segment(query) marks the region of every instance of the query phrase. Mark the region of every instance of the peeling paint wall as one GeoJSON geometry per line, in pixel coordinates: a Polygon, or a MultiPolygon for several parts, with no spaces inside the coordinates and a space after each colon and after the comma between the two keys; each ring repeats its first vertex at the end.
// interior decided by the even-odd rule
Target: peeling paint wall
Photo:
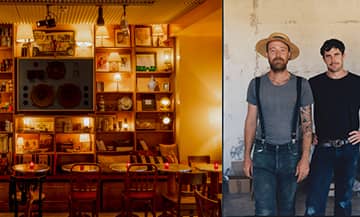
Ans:
{"type": "Polygon", "coordinates": [[[256,54],[255,45],[257,41],[268,36],[273,32],[279,31],[288,34],[290,38],[300,49],[300,56],[295,60],[289,61],[288,69],[295,74],[309,78],[326,70],[319,52],[320,48],[324,41],[330,38],[337,38],[345,42],[346,50],[345,68],[360,75],[360,20],[360,1],[356,0],[300,0],[224,0],[224,75],[224,129],[223,160],[225,169],[230,167],[231,160],[242,159],[243,141],[244,134],[243,130],[247,107],[246,94],[248,83],[255,75],[259,75],[268,71],[269,67],[266,59],[256,54]],[[242,154],[234,154],[234,149],[242,154]]]}

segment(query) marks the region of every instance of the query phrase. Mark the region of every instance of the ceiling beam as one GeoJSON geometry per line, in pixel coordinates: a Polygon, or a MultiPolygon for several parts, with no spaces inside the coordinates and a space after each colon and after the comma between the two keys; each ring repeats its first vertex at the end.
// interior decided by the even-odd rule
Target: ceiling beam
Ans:
{"type": "Polygon", "coordinates": [[[155,0],[0,0],[0,4],[27,4],[36,5],[36,4],[40,5],[44,5],[48,4],[53,5],[51,4],[62,5],[113,5],[143,5],[152,5],[157,1],[155,0]]]}
{"type": "Polygon", "coordinates": [[[222,0],[207,0],[194,9],[187,13],[179,17],[174,19],[169,22],[170,26],[169,28],[170,28],[169,32],[171,36],[174,36],[179,32],[185,28],[189,26],[217,10],[221,8],[222,8],[222,0]]]}

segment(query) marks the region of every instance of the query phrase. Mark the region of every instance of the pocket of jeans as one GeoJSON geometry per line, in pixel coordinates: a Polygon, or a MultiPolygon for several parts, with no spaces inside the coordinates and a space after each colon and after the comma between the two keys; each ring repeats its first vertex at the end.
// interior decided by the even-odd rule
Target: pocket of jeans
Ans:
{"type": "Polygon", "coordinates": [[[294,156],[298,156],[300,153],[300,148],[298,143],[294,144],[292,144],[288,146],[289,148],[289,152],[294,156]]]}
{"type": "Polygon", "coordinates": [[[254,147],[254,153],[260,153],[264,151],[264,145],[258,142],[255,142],[254,147]]]}

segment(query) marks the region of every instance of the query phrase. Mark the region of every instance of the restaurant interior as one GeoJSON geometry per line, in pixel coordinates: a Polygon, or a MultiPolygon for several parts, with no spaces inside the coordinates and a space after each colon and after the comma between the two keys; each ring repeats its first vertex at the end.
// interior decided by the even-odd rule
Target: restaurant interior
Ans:
{"type": "Polygon", "coordinates": [[[222,179],[222,1],[216,0],[0,0],[0,210],[0,216],[135,216],[221,216],[222,179]]]}

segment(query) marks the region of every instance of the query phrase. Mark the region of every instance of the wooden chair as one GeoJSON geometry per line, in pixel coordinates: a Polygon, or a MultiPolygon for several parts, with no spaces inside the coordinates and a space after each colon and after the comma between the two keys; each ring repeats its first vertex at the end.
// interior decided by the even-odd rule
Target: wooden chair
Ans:
{"type": "Polygon", "coordinates": [[[156,165],[152,164],[135,163],[128,165],[125,181],[125,187],[123,193],[124,204],[124,209],[123,209],[127,216],[131,216],[132,206],[134,202],[140,202],[138,201],[144,202],[146,206],[145,209],[145,217],[147,217],[148,213],[148,209],[150,209],[153,217],[156,217],[156,201],[157,189],[158,171],[156,165]]]}
{"type": "Polygon", "coordinates": [[[69,205],[69,217],[77,216],[81,216],[81,211],[91,211],[92,217],[96,216],[97,217],[99,216],[100,206],[100,194],[101,168],[98,164],[94,163],[76,163],[71,167],[70,174],[70,182],[69,205]]]}
{"type": "Polygon", "coordinates": [[[16,175],[10,175],[9,197],[13,203],[14,207],[14,217],[18,217],[18,214],[20,206],[24,207],[24,217],[28,217],[32,216],[32,213],[37,212],[39,217],[42,217],[42,203],[45,198],[45,194],[43,192],[43,184],[46,178],[46,175],[38,176],[34,176],[28,175],[24,176],[16,175]]]}
{"type": "Polygon", "coordinates": [[[195,171],[197,172],[189,172],[179,173],[178,184],[177,189],[177,193],[175,194],[166,193],[162,195],[164,200],[165,206],[165,214],[167,215],[169,211],[171,215],[176,215],[177,217],[184,216],[197,216],[197,211],[194,190],[198,190],[205,194],[206,189],[207,173],[205,172],[195,171]]]}
{"type": "Polygon", "coordinates": [[[197,211],[198,217],[221,217],[221,201],[220,199],[216,200],[211,199],[202,194],[200,191],[196,190],[195,191],[195,196],[197,208],[197,211]]]}
{"type": "Polygon", "coordinates": [[[191,168],[192,166],[192,164],[195,163],[210,163],[210,155],[191,155],[189,156],[188,157],[188,163],[191,168]]]}

